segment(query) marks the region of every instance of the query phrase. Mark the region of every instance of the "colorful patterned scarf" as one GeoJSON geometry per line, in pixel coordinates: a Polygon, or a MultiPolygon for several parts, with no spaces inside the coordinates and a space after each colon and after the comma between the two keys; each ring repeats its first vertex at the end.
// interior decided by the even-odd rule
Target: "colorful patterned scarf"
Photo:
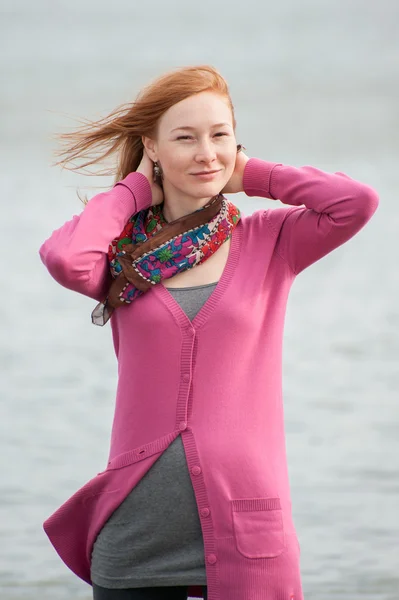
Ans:
{"type": "Polygon", "coordinates": [[[130,303],[148,290],[153,285],[204,262],[228,240],[241,217],[239,209],[220,194],[211,199],[207,205],[188,215],[169,223],[164,218],[161,205],[156,205],[131,216],[120,236],[111,242],[108,253],[111,274],[114,279],[110,287],[107,298],[96,306],[92,313],[92,323],[103,326],[109,319],[115,308],[130,303]]]}

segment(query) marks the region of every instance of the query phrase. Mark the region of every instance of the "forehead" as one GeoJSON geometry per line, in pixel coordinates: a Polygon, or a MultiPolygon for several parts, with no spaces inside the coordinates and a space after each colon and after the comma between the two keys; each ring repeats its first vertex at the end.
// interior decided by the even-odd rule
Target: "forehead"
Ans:
{"type": "Polygon", "coordinates": [[[232,113],[227,98],[212,92],[202,92],[202,93],[191,96],[174,105],[164,113],[160,120],[159,125],[160,129],[167,130],[175,128],[188,126],[196,128],[206,128],[218,123],[226,122],[232,126],[232,113]]]}

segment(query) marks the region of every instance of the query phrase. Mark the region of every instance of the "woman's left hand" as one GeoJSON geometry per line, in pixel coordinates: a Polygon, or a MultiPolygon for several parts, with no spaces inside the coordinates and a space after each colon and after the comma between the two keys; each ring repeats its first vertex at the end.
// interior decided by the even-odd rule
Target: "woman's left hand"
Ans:
{"type": "Polygon", "coordinates": [[[243,151],[237,152],[235,167],[233,173],[231,177],[224,188],[222,189],[221,193],[236,193],[244,191],[243,184],[243,178],[245,166],[249,159],[249,157],[245,155],[243,151]]]}

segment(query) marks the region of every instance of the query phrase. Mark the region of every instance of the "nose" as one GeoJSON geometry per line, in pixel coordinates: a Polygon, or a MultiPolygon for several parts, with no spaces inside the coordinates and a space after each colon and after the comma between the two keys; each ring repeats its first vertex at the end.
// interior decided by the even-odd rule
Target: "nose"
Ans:
{"type": "Polygon", "coordinates": [[[209,163],[213,162],[216,158],[216,151],[211,141],[207,140],[203,140],[198,146],[195,158],[197,162],[202,163],[209,163]]]}

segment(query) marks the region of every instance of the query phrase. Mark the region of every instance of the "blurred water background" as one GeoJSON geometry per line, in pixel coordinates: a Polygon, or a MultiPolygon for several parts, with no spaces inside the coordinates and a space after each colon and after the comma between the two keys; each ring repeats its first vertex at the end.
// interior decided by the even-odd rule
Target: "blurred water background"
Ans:
{"type": "MultiPolygon", "coordinates": [[[[110,179],[91,179],[49,167],[56,144],[50,136],[75,124],[63,113],[97,119],[123,102],[132,100],[142,86],[165,70],[183,65],[209,63],[220,69],[230,84],[238,122],[238,137],[249,155],[297,166],[308,164],[330,171],[342,171],[377,188],[381,205],[371,222],[355,238],[302,273],[294,285],[289,300],[284,341],[284,384],[287,442],[294,514],[301,545],[303,583],[306,599],[391,600],[399,599],[399,306],[398,302],[399,174],[399,5],[397,0],[283,0],[276,3],[247,0],[243,4],[217,0],[192,3],[181,0],[138,2],[134,0],[2,0],[0,26],[0,166],[2,275],[1,279],[0,402],[0,595],[2,599],[89,600],[92,591],[63,565],[42,531],[42,521],[106,464],[116,382],[116,367],[109,328],[93,328],[89,318],[94,303],[55,284],[41,264],[37,250],[49,233],[83,208],[75,193],[77,186],[90,196],[111,185],[110,179]]],[[[242,195],[230,197],[246,215],[275,203],[242,195]]]]}

